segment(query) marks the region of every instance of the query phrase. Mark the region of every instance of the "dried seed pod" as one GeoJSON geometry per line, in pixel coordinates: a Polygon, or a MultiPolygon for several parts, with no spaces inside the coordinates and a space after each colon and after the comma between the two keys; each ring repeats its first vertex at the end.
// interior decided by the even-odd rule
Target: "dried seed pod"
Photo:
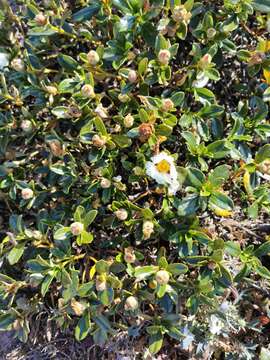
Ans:
{"type": "Polygon", "coordinates": [[[143,123],[139,126],[138,131],[139,129],[139,138],[141,142],[144,142],[148,140],[153,133],[154,132],[154,128],[153,124],[149,123],[143,123]]]}

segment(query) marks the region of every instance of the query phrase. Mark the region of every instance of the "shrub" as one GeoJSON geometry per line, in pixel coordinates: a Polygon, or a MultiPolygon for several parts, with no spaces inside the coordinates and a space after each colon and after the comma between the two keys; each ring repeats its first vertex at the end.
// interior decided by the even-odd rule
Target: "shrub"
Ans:
{"type": "MultiPolygon", "coordinates": [[[[246,228],[252,219],[265,219],[270,210],[270,156],[268,111],[270,75],[270,42],[267,38],[269,1],[236,0],[232,1],[128,0],[76,1],[45,0],[40,2],[17,1],[13,7],[4,1],[0,14],[1,23],[0,73],[1,77],[0,148],[3,159],[0,169],[2,240],[1,244],[0,329],[13,329],[22,341],[27,341],[34,320],[42,314],[63,331],[73,329],[76,339],[80,341],[91,335],[96,344],[101,345],[117,332],[122,331],[135,338],[146,337],[151,354],[157,353],[165,341],[201,358],[203,352],[218,357],[222,352],[227,359],[249,359],[258,356],[263,339],[257,341],[250,334],[263,333],[269,314],[268,304],[270,271],[266,256],[270,251],[270,240],[246,228]],[[253,300],[257,302],[257,313],[247,316],[245,308],[251,309],[253,300]]],[[[262,348],[262,357],[269,350],[262,348]]]]}

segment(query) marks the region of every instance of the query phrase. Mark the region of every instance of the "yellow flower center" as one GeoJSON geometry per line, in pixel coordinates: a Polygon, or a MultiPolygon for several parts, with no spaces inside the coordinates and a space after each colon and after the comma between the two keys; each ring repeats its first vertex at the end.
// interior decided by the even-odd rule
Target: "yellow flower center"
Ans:
{"type": "Polygon", "coordinates": [[[163,159],[164,160],[162,160],[157,164],[156,165],[157,170],[162,173],[169,173],[170,171],[170,166],[169,162],[163,159]]]}

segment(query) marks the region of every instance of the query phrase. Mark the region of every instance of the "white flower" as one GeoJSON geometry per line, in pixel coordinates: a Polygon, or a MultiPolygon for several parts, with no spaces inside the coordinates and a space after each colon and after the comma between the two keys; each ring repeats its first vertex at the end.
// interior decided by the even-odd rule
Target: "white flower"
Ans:
{"type": "Polygon", "coordinates": [[[188,349],[190,345],[194,340],[194,336],[190,331],[186,325],[182,331],[182,333],[183,333],[185,337],[182,341],[182,347],[184,350],[188,350],[188,349]]]}
{"type": "Polygon", "coordinates": [[[165,153],[166,152],[161,152],[161,153],[152,157],[151,160],[146,163],[146,174],[156,180],[157,183],[159,184],[168,186],[169,192],[170,194],[174,194],[179,190],[180,185],[177,179],[177,173],[173,158],[165,153]]]}
{"type": "Polygon", "coordinates": [[[210,333],[214,335],[218,335],[220,334],[223,327],[224,327],[224,323],[216,316],[215,315],[211,315],[209,323],[209,329],[210,333]]]}
{"type": "Polygon", "coordinates": [[[0,53],[0,70],[7,66],[9,62],[8,58],[9,58],[8,54],[6,53],[0,53]]]}

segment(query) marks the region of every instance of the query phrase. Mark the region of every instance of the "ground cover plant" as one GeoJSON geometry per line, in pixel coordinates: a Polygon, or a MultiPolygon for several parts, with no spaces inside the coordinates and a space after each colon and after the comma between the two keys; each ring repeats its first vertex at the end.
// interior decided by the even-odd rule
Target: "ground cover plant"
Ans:
{"type": "Polygon", "coordinates": [[[12,330],[22,342],[30,341],[38,332],[50,337],[55,334],[72,332],[77,342],[89,340],[102,349],[110,349],[113,342],[119,344],[119,352],[123,343],[141,346],[136,358],[149,358],[162,354],[193,359],[269,359],[270,240],[269,235],[270,185],[270,128],[268,103],[270,99],[270,43],[268,39],[270,4],[269,0],[182,1],[178,0],[6,1],[1,0],[0,13],[0,207],[1,211],[0,280],[0,330],[12,330]]]}

